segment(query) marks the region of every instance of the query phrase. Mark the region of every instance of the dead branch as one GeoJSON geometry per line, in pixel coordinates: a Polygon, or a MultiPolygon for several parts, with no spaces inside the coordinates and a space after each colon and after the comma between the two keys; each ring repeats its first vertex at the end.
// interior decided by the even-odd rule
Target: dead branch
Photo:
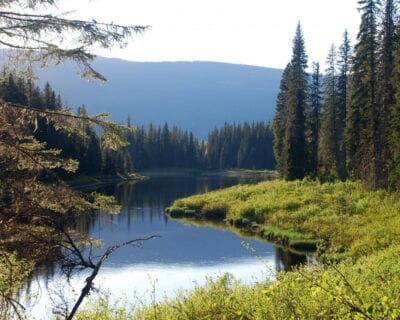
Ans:
{"type": "Polygon", "coordinates": [[[86,285],[82,288],[81,293],[72,310],[66,319],[68,320],[72,320],[78,309],[86,296],[88,296],[94,288],[94,281],[104,261],[115,251],[123,247],[131,245],[135,246],[139,243],[160,237],[156,235],[154,235],[149,237],[140,239],[136,239],[125,242],[121,244],[114,245],[107,248],[106,250],[100,257],[96,264],[90,263],[92,262],[85,261],[86,265],[93,270],[91,274],[85,279],[86,285]]]}

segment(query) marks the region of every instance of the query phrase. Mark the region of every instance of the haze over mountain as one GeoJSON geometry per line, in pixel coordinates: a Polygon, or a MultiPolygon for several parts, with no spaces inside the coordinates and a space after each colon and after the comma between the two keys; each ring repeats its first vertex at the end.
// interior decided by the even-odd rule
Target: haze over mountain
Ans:
{"type": "Polygon", "coordinates": [[[90,114],[110,111],[112,120],[125,123],[129,114],[134,125],[161,124],[167,122],[172,125],[178,125],[183,129],[193,131],[198,137],[205,137],[209,131],[216,127],[222,126],[226,122],[234,122],[268,120],[272,119],[274,113],[276,97],[282,72],[281,70],[253,66],[208,62],[131,62],[118,59],[106,58],[99,58],[92,65],[108,79],[108,83],[90,82],[80,78],[75,67],[70,63],[38,71],[41,85],[48,80],[57,93],[59,91],[66,102],[75,107],[84,104],[90,114]]]}

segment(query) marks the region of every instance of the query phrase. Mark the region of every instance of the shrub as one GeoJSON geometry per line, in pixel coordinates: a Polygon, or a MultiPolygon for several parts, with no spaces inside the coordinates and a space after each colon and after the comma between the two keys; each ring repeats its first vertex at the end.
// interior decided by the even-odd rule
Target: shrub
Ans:
{"type": "Polygon", "coordinates": [[[222,220],[226,218],[227,211],[227,207],[225,204],[221,203],[208,203],[202,207],[201,212],[202,217],[206,219],[215,220],[222,220]]]}

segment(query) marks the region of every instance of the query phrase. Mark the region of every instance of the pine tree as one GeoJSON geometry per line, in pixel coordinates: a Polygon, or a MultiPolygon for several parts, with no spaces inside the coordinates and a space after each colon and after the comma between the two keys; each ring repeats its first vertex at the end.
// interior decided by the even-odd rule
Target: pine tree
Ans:
{"type": "Polygon", "coordinates": [[[318,151],[320,124],[320,120],[322,105],[322,87],[320,70],[320,66],[318,62],[313,62],[313,72],[311,78],[311,82],[309,90],[309,108],[306,117],[306,122],[307,126],[306,137],[308,146],[307,149],[307,173],[312,177],[316,177],[318,173],[318,151]]]}
{"type": "Polygon", "coordinates": [[[44,88],[43,97],[44,107],[47,109],[51,110],[55,110],[56,108],[56,98],[55,93],[48,82],[47,81],[44,88]]]}
{"type": "Polygon", "coordinates": [[[11,73],[10,72],[7,76],[4,86],[3,93],[3,101],[9,102],[22,105],[26,105],[28,101],[27,96],[26,98],[24,84],[21,80],[22,79],[16,79],[15,75],[11,73]]]}
{"type": "Polygon", "coordinates": [[[347,159],[348,166],[351,173],[354,178],[360,178],[369,186],[373,188],[377,187],[378,168],[377,159],[379,150],[378,127],[378,109],[377,104],[378,100],[377,53],[378,48],[377,37],[377,24],[376,19],[379,1],[377,0],[360,0],[359,2],[362,14],[360,28],[357,38],[353,60],[351,82],[351,89],[349,105],[347,116],[346,131],[347,159]]]}
{"type": "Polygon", "coordinates": [[[169,124],[165,123],[162,129],[161,138],[161,143],[160,150],[161,148],[161,153],[159,161],[160,167],[166,167],[173,166],[172,161],[171,163],[172,149],[170,139],[170,134],[169,130],[168,125],[169,124]]]}
{"type": "MultiPolygon", "coordinates": [[[[277,97],[277,101],[275,114],[272,126],[274,138],[274,154],[277,164],[277,170],[283,177],[287,176],[287,150],[285,147],[286,116],[287,110],[288,81],[290,65],[289,63],[284,70],[282,76],[280,83],[280,89],[277,97]]],[[[240,167],[245,155],[245,146],[241,146],[240,161],[238,160],[240,167]]]]}
{"type": "Polygon", "coordinates": [[[338,156],[337,135],[337,123],[336,119],[337,115],[337,84],[336,61],[336,51],[334,45],[332,45],[327,58],[327,68],[324,79],[324,87],[325,89],[323,103],[323,112],[321,118],[321,125],[319,145],[319,176],[327,178],[337,178],[337,160],[338,156]]]}
{"type": "Polygon", "coordinates": [[[286,76],[285,83],[287,87],[286,93],[284,96],[284,106],[276,106],[283,109],[278,112],[284,114],[284,118],[277,124],[275,129],[279,136],[284,129],[284,136],[280,149],[277,154],[278,167],[283,177],[289,180],[304,178],[306,171],[306,157],[307,153],[306,149],[305,128],[305,111],[307,108],[307,102],[308,76],[306,72],[307,64],[307,58],[300,22],[297,27],[295,37],[293,41],[293,47],[292,58],[286,72],[286,76]]]}
{"type": "Polygon", "coordinates": [[[337,171],[339,179],[343,181],[347,179],[346,156],[345,133],[346,122],[348,103],[348,80],[350,68],[351,50],[350,40],[349,39],[347,29],[343,35],[343,41],[339,49],[338,58],[337,94],[337,114],[336,119],[337,123],[336,128],[337,132],[336,136],[337,142],[337,171]]]}
{"type": "Polygon", "coordinates": [[[393,84],[393,71],[395,67],[395,47],[396,45],[394,20],[396,15],[395,5],[393,0],[386,0],[384,8],[384,17],[382,22],[382,26],[380,40],[379,63],[379,109],[378,128],[377,132],[378,136],[377,153],[377,171],[379,174],[377,182],[377,187],[388,187],[388,176],[392,167],[391,156],[391,149],[397,147],[398,141],[394,145],[389,141],[390,127],[389,121],[391,112],[395,99],[395,88],[393,84]]]}
{"type": "Polygon", "coordinates": [[[389,127],[388,140],[390,151],[390,156],[388,170],[389,168],[388,177],[388,184],[391,189],[400,189],[400,143],[399,145],[400,137],[400,67],[400,45],[399,41],[400,37],[400,25],[397,25],[396,32],[396,44],[394,58],[393,84],[396,89],[394,102],[390,109],[389,127]]]}
{"type": "Polygon", "coordinates": [[[29,106],[39,110],[43,108],[42,98],[41,97],[40,88],[37,86],[35,84],[31,79],[28,79],[26,87],[27,102],[29,106]]]}

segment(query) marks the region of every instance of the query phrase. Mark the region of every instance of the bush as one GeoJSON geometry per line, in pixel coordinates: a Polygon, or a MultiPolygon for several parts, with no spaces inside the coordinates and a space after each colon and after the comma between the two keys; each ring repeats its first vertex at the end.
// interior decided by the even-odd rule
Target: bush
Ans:
{"type": "Polygon", "coordinates": [[[197,216],[196,215],[196,211],[185,207],[170,207],[166,209],[166,213],[167,213],[173,218],[181,218],[188,217],[188,218],[197,216]]]}
{"type": "Polygon", "coordinates": [[[226,218],[227,211],[227,207],[225,204],[221,203],[206,203],[201,210],[201,214],[203,218],[211,220],[222,220],[226,218]]]}

